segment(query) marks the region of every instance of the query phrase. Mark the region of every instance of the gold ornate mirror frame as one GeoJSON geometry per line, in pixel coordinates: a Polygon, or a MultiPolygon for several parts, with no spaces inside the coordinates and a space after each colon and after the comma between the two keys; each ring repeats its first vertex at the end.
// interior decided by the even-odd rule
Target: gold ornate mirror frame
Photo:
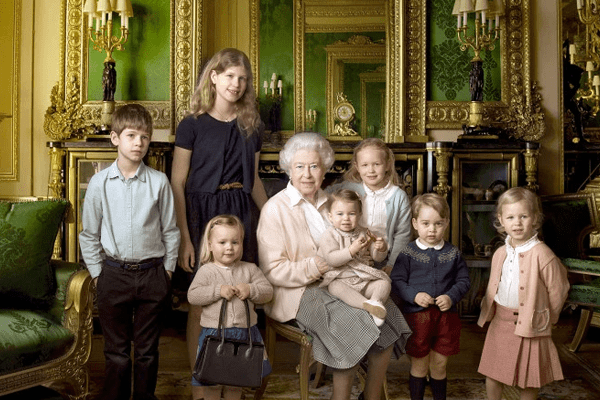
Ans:
{"type": "MultiPolygon", "coordinates": [[[[532,104],[536,102],[530,74],[530,0],[511,0],[505,2],[505,14],[501,21],[502,28],[500,37],[501,65],[501,101],[492,102],[484,101],[484,110],[485,120],[491,123],[507,123],[511,121],[515,123],[532,109],[532,104]]],[[[422,95],[416,98],[410,93],[408,103],[408,115],[421,115],[426,129],[459,129],[469,121],[469,102],[449,101],[426,101],[424,90],[422,95]],[[422,117],[419,110],[426,109],[426,113],[422,117]]],[[[409,69],[408,79],[410,87],[414,86],[425,87],[426,74],[412,74],[409,69]]],[[[409,8],[418,6],[427,2],[419,0],[409,0],[409,8]]],[[[412,52],[409,46],[407,58],[411,59],[412,52]]],[[[409,42],[412,37],[410,28],[407,33],[409,42]]],[[[457,52],[459,50],[457,40],[457,52]]]]}
{"type": "MultiPolygon", "coordinates": [[[[460,129],[469,119],[469,102],[445,101],[427,101],[427,29],[427,2],[423,0],[390,0],[385,2],[386,64],[387,95],[386,100],[386,142],[424,142],[428,140],[426,129],[460,129]]],[[[530,73],[530,0],[511,0],[506,2],[505,14],[501,23],[503,27],[500,38],[501,58],[501,102],[485,102],[485,120],[494,123],[517,123],[528,116],[536,103],[530,73]]],[[[295,68],[295,130],[305,129],[304,78],[304,42],[306,10],[305,3],[317,0],[294,0],[294,18],[295,40],[294,50],[295,68]]],[[[260,21],[259,8],[260,0],[251,0],[251,59],[256,77],[259,60],[259,44],[258,29],[260,21]]],[[[331,9],[329,15],[339,11],[331,9]]],[[[457,51],[461,50],[457,40],[457,51]]]]}
{"type": "MultiPolygon", "coordinates": [[[[194,88],[201,57],[202,0],[170,0],[171,8],[170,23],[171,27],[170,44],[170,101],[152,101],[134,100],[149,109],[154,119],[154,128],[170,128],[173,135],[178,123],[183,117],[189,106],[189,100],[194,88]]],[[[84,0],[62,0],[61,27],[62,36],[60,62],[61,68],[58,92],[64,99],[73,95],[73,88],[79,90],[78,99],[83,108],[83,117],[88,122],[98,124],[100,120],[102,101],[87,101],[88,57],[89,46],[86,29],[83,23],[82,10],[84,0]]]]}
{"type": "MultiPolygon", "coordinates": [[[[363,63],[375,64],[380,62],[384,65],[386,51],[385,44],[375,43],[371,41],[368,37],[357,35],[344,42],[338,42],[325,47],[327,55],[327,64],[326,77],[327,131],[331,139],[339,139],[334,134],[334,117],[332,111],[336,104],[336,95],[339,91],[344,93],[344,64],[349,63],[363,63]]],[[[361,107],[361,121],[366,121],[366,110],[361,107]]],[[[366,130],[362,123],[360,133],[365,136],[366,130]]],[[[363,89],[364,83],[361,87],[361,106],[363,106],[363,89]]],[[[385,82],[385,75],[379,77],[385,82]]],[[[340,140],[346,137],[339,137],[340,140]]],[[[366,94],[364,99],[366,103],[366,94]]]]}

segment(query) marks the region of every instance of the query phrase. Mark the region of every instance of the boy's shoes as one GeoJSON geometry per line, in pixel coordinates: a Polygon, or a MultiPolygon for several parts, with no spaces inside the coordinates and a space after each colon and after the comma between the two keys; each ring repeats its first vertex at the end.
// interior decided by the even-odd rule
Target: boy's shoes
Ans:
{"type": "Polygon", "coordinates": [[[363,303],[363,308],[370,313],[373,318],[376,325],[381,326],[384,324],[387,313],[386,309],[382,303],[378,301],[374,300],[368,300],[363,303]]]}

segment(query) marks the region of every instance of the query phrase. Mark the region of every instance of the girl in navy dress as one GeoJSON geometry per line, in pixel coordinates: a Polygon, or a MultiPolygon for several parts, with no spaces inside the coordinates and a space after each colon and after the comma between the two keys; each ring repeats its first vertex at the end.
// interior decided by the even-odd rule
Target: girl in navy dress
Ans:
{"type": "MultiPolygon", "coordinates": [[[[190,114],[180,122],[176,134],[171,180],[175,201],[177,220],[181,233],[181,244],[179,252],[179,265],[187,274],[186,284],[191,283],[193,271],[198,267],[201,234],[210,219],[221,214],[233,214],[242,220],[245,230],[242,260],[257,263],[256,233],[251,218],[251,200],[260,208],[268,200],[263,185],[258,176],[258,161],[262,144],[261,136],[264,129],[256,105],[256,97],[250,63],[246,55],[237,49],[227,48],[215,54],[206,64],[191,100],[190,114]]],[[[201,328],[200,323],[201,306],[190,305],[187,326],[187,341],[190,366],[194,365],[198,340],[201,328]]],[[[202,397],[201,387],[193,387],[194,400],[202,397]]]]}

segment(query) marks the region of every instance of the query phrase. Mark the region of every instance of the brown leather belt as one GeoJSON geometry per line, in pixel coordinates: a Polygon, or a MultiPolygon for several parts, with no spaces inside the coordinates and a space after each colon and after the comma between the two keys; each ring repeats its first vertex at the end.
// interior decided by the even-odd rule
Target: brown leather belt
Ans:
{"type": "Polygon", "coordinates": [[[237,189],[241,189],[243,188],[243,184],[239,182],[234,182],[230,183],[224,184],[218,186],[218,190],[226,190],[237,189]]]}
{"type": "Polygon", "coordinates": [[[155,267],[159,265],[163,262],[163,257],[158,258],[148,259],[137,262],[124,262],[120,260],[115,259],[111,257],[107,257],[104,261],[108,265],[112,267],[121,268],[130,271],[134,271],[143,270],[155,267]]]}

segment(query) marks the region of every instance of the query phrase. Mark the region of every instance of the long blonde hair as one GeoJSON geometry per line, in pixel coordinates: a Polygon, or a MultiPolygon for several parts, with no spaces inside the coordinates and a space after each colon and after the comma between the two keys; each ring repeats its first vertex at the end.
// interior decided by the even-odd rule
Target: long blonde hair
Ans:
{"type": "Polygon", "coordinates": [[[379,138],[368,138],[363,140],[362,140],[358,146],[354,148],[353,154],[350,167],[344,175],[344,180],[352,182],[362,182],[357,166],[357,156],[360,151],[369,147],[382,151],[384,154],[385,161],[387,166],[386,176],[393,185],[400,186],[400,179],[395,168],[395,159],[393,151],[379,138]]]}
{"type": "Polygon", "coordinates": [[[256,103],[256,94],[253,83],[253,77],[250,62],[245,53],[235,48],[225,48],[214,55],[207,63],[202,71],[197,85],[191,99],[190,109],[187,115],[195,115],[196,117],[207,112],[213,108],[215,102],[216,92],[215,85],[211,79],[211,72],[214,71],[219,74],[231,67],[244,67],[247,78],[247,84],[245,92],[235,104],[235,108],[237,116],[237,123],[243,134],[250,136],[258,130],[261,124],[261,120],[256,103]]]}
{"type": "MultiPolygon", "coordinates": [[[[233,215],[223,214],[224,215],[219,215],[211,219],[207,224],[201,242],[200,261],[200,265],[206,264],[214,261],[214,257],[209,248],[209,243],[212,230],[216,225],[227,226],[237,229],[240,235],[240,242],[243,242],[245,231],[244,226],[238,217],[233,215]]],[[[243,251],[240,251],[240,255],[236,260],[236,262],[241,259],[243,251]]]]}

